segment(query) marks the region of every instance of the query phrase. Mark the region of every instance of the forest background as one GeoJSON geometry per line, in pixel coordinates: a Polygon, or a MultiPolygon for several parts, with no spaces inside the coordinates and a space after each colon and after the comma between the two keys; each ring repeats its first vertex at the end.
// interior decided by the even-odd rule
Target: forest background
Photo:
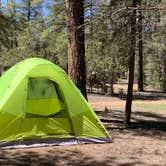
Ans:
{"type": "MultiPolygon", "coordinates": [[[[114,85],[118,83],[126,83],[129,79],[128,91],[127,101],[132,102],[130,96],[132,89],[129,90],[132,86],[133,82],[138,84],[138,91],[143,91],[150,88],[158,90],[166,91],[166,20],[165,16],[166,12],[166,0],[145,0],[122,0],[116,1],[84,0],[84,21],[82,25],[85,36],[85,55],[87,85],[91,88],[94,84],[101,87],[101,93],[113,96],[117,94],[126,93],[121,88],[118,93],[114,91],[114,85]]],[[[67,15],[66,3],[71,1],[57,0],[0,0],[0,67],[2,72],[6,70],[17,62],[29,57],[42,57],[50,60],[59,65],[66,71],[70,70],[67,51],[69,22],[66,21],[67,15]]],[[[125,105],[127,110],[131,111],[131,102],[125,105]]],[[[73,28],[79,29],[80,25],[73,28]]],[[[81,68],[85,68],[84,66],[77,66],[81,68]]]]}

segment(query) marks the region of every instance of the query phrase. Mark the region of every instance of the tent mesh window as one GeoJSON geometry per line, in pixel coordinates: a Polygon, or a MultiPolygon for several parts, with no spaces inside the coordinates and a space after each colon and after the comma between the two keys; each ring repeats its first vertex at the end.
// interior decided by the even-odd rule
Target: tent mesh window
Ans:
{"type": "Polygon", "coordinates": [[[64,114],[64,102],[61,94],[57,84],[54,82],[48,79],[42,78],[29,78],[28,83],[27,101],[26,106],[26,117],[53,117],[56,115],[63,116],[64,114]]]}

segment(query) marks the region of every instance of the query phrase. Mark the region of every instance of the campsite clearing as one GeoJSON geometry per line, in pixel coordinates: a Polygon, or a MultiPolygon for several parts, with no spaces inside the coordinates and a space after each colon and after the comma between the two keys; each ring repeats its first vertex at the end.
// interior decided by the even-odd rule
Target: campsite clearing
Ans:
{"type": "Polygon", "coordinates": [[[166,165],[166,157],[165,159],[166,151],[166,111],[155,111],[155,107],[152,105],[160,105],[160,102],[166,106],[166,100],[163,96],[163,100],[148,100],[144,101],[140,100],[133,101],[134,111],[132,115],[132,122],[135,122],[132,128],[124,128],[122,124],[123,117],[123,113],[124,105],[125,101],[115,97],[107,97],[99,95],[89,95],[89,101],[108,130],[111,134],[113,139],[113,143],[99,144],[93,144],[70,146],[60,146],[48,147],[25,149],[19,149],[0,151],[0,165],[44,165],[101,165],[123,166],[125,165],[129,166],[132,165],[144,165],[149,166],[156,165],[166,165]],[[139,107],[137,104],[141,104],[143,101],[145,105],[146,104],[152,104],[151,111],[147,112],[146,108],[139,107]],[[103,111],[106,105],[109,111],[103,111]]]}

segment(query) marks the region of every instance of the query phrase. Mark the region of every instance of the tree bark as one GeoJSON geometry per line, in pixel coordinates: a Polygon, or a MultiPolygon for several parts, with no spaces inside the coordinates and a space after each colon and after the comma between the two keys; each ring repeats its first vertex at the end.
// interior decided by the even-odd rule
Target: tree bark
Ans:
{"type": "Polygon", "coordinates": [[[143,82],[144,75],[143,64],[143,44],[142,29],[142,13],[141,4],[141,0],[139,0],[140,10],[138,12],[138,41],[139,39],[138,43],[139,49],[139,53],[138,68],[138,91],[144,91],[143,84],[144,80],[143,82]]]}
{"type": "MultiPolygon", "coordinates": [[[[166,92],[166,49],[165,50],[164,48],[162,56],[163,58],[163,91],[166,92]]],[[[165,48],[166,48],[166,40],[165,42],[165,48]]]]}
{"type": "Polygon", "coordinates": [[[114,96],[114,73],[113,70],[111,74],[110,85],[110,95],[113,96],[114,96]]]}
{"type": "Polygon", "coordinates": [[[67,18],[68,38],[68,73],[70,77],[71,77],[73,81],[80,90],[85,98],[87,99],[86,88],[86,75],[85,56],[85,52],[84,33],[84,5],[83,0],[77,1],[79,0],[67,0],[66,2],[67,14],[67,18]]]}
{"type": "Polygon", "coordinates": [[[27,13],[27,18],[29,22],[31,19],[31,0],[28,0],[27,9],[28,10],[27,13]]]}
{"type": "MultiPolygon", "coordinates": [[[[128,84],[127,97],[125,111],[125,119],[124,123],[127,125],[130,125],[131,114],[132,98],[133,89],[134,73],[135,57],[135,52],[136,36],[136,10],[134,9],[131,16],[131,35],[130,50],[129,67],[129,77],[128,84]]],[[[135,7],[136,7],[137,1],[138,0],[133,0],[132,2],[132,6],[135,7]]]]}
{"type": "Polygon", "coordinates": [[[90,0],[90,31],[91,43],[91,47],[93,44],[93,0],[90,0]]]}

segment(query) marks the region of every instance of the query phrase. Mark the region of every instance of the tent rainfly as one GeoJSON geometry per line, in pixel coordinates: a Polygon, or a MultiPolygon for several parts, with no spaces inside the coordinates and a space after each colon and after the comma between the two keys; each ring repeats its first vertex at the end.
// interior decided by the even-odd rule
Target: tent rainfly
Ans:
{"type": "Polygon", "coordinates": [[[51,62],[40,58],[30,58],[16,64],[0,77],[0,148],[12,148],[54,145],[68,145],[86,143],[99,143],[110,142],[110,137],[102,124],[90,106],[73,83],[68,76],[62,69],[51,62]]]}

